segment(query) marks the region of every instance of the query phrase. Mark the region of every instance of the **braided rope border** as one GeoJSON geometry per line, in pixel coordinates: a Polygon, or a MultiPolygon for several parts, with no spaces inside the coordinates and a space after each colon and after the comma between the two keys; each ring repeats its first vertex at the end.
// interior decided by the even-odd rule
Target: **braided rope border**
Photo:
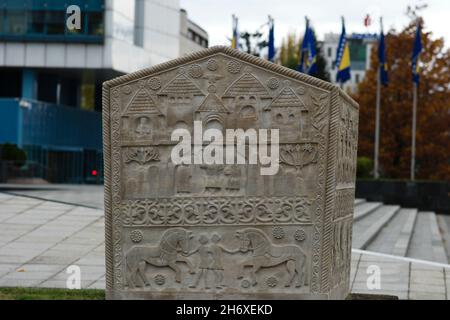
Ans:
{"type": "Polygon", "coordinates": [[[104,180],[104,193],[105,237],[105,259],[106,273],[105,277],[106,289],[106,299],[112,299],[113,281],[114,276],[113,271],[113,256],[112,233],[112,213],[111,198],[112,194],[111,191],[111,138],[110,115],[110,90],[105,82],[102,89],[102,104],[103,136],[104,180]]]}
{"type": "MultiPolygon", "coordinates": [[[[331,94],[330,112],[329,121],[328,139],[327,162],[326,176],[325,193],[325,205],[322,223],[323,223],[322,248],[322,266],[325,265],[331,266],[331,257],[332,235],[333,230],[332,225],[332,221],[335,204],[336,174],[337,150],[337,145],[338,141],[337,137],[338,121],[340,100],[339,95],[339,89],[334,89],[331,94]]],[[[330,284],[331,268],[321,268],[321,292],[328,293],[330,288],[330,284]]]]}

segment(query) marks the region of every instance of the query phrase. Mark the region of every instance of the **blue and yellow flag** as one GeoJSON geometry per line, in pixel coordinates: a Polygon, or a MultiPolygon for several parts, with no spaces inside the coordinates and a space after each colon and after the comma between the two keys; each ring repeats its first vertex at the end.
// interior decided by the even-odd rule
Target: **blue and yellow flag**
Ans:
{"type": "Polygon", "coordinates": [[[421,26],[419,22],[417,24],[417,29],[413,48],[412,59],[412,74],[413,80],[417,85],[419,82],[419,77],[420,79],[419,72],[419,57],[422,50],[421,33],[421,26]]]}
{"type": "Polygon", "coordinates": [[[274,20],[269,15],[269,27],[268,46],[268,60],[272,62],[274,61],[275,53],[274,33],[274,20]]]}
{"type": "Polygon", "coordinates": [[[234,49],[239,49],[239,43],[238,45],[239,40],[238,25],[238,19],[234,14],[232,17],[233,31],[231,47],[234,49]]]}
{"type": "Polygon", "coordinates": [[[381,28],[380,37],[378,45],[378,50],[379,70],[380,82],[385,86],[389,85],[388,84],[388,67],[386,59],[386,52],[385,39],[384,35],[383,28],[381,28]]]}
{"type": "Polygon", "coordinates": [[[300,72],[306,73],[310,75],[314,75],[317,73],[316,56],[316,42],[314,30],[310,26],[308,17],[306,20],[306,28],[305,32],[301,46],[301,54],[300,63],[297,69],[300,72]]]}
{"type": "Polygon", "coordinates": [[[350,73],[350,54],[348,42],[346,36],[345,25],[343,17],[342,20],[342,32],[340,37],[338,46],[337,51],[336,62],[336,66],[338,70],[337,72],[336,81],[343,83],[350,79],[351,74],[350,73]]]}

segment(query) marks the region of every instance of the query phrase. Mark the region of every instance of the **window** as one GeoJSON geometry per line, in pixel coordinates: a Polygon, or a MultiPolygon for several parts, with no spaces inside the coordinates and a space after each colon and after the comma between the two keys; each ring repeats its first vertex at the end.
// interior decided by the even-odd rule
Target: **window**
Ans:
{"type": "Polygon", "coordinates": [[[22,75],[20,69],[12,69],[6,68],[8,69],[2,69],[2,72],[0,72],[0,97],[19,97],[23,94],[21,93],[22,87],[22,75]]]}
{"type": "Polygon", "coordinates": [[[30,26],[29,33],[37,34],[41,34],[45,32],[45,11],[32,11],[31,14],[31,23],[28,25],[30,26]]]}
{"type": "Polygon", "coordinates": [[[65,31],[66,27],[66,16],[65,12],[51,11],[47,11],[45,16],[46,28],[46,33],[50,35],[63,35],[65,31]]]}
{"type": "Polygon", "coordinates": [[[6,22],[4,11],[5,10],[0,9],[0,33],[1,35],[4,31],[4,25],[6,22]]]}
{"type": "Polygon", "coordinates": [[[327,51],[328,53],[328,57],[332,57],[332,48],[330,47],[329,46],[327,51]]]}
{"type": "Polygon", "coordinates": [[[10,34],[16,35],[20,35],[25,33],[27,28],[26,19],[26,13],[25,11],[13,10],[9,10],[6,12],[7,16],[7,28],[6,32],[10,34]]]}
{"type": "Polygon", "coordinates": [[[358,84],[360,81],[360,75],[359,74],[355,74],[355,82],[358,84]]]}
{"type": "Polygon", "coordinates": [[[7,39],[10,41],[24,41],[22,40],[49,41],[102,42],[104,31],[104,0],[80,0],[74,1],[79,5],[82,10],[81,15],[81,30],[68,30],[66,27],[66,21],[69,16],[66,12],[68,4],[64,1],[44,1],[16,0],[4,1],[0,0],[0,41],[7,39]]]}

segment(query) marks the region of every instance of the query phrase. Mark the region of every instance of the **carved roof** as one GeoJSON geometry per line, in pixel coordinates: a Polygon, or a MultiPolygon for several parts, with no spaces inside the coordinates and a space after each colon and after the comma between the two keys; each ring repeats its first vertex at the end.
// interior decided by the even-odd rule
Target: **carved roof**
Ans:
{"type": "Polygon", "coordinates": [[[223,96],[225,97],[248,96],[256,96],[262,98],[271,98],[267,90],[257,78],[253,75],[247,72],[240,77],[236,80],[228,87],[223,96]]]}
{"type": "Polygon", "coordinates": [[[269,106],[267,109],[269,110],[272,108],[277,108],[299,107],[302,109],[307,110],[307,109],[304,103],[297,95],[292,88],[288,87],[285,87],[280,93],[273,101],[269,106]]]}
{"type": "Polygon", "coordinates": [[[224,105],[220,98],[214,93],[209,93],[205,98],[197,110],[197,112],[212,112],[223,113],[227,113],[229,112],[227,108],[224,105]]]}
{"type": "Polygon", "coordinates": [[[155,104],[154,101],[148,92],[144,89],[139,89],[130,102],[125,110],[124,114],[132,114],[149,113],[162,114],[155,104]]]}
{"type": "Polygon", "coordinates": [[[185,74],[179,74],[166,85],[159,93],[161,95],[173,95],[177,96],[194,95],[205,95],[185,74]]]}

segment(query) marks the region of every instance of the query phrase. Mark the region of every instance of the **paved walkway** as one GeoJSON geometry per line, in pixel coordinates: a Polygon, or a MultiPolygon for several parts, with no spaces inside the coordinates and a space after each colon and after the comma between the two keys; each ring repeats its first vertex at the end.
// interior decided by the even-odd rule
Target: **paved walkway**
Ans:
{"type": "MultiPolygon", "coordinates": [[[[81,268],[82,288],[104,288],[104,222],[102,210],[26,197],[0,193],[0,286],[47,287],[65,288],[68,275],[65,271],[69,265],[77,265],[81,268]]],[[[351,280],[352,293],[383,293],[395,295],[402,299],[450,299],[450,265],[433,263],[407,258],[403,258],[366,251],[354,250],[352,257],[351,280]],[[380,289],[368,290],[367,285],[368,273],[373,265],[378,266],[381,272],[380,289]]]]}
{"type": "Polygon", "coordinates": [[[74,204],[81,204],[84,206],[102,209],[104,208],[103,195],[103,185],[92,185],[70,184],[44,184],[36,185],[14,184],[0,184],[0,192],[6,192],[10,194],[21,195],[65,203],[74,204]]]}

